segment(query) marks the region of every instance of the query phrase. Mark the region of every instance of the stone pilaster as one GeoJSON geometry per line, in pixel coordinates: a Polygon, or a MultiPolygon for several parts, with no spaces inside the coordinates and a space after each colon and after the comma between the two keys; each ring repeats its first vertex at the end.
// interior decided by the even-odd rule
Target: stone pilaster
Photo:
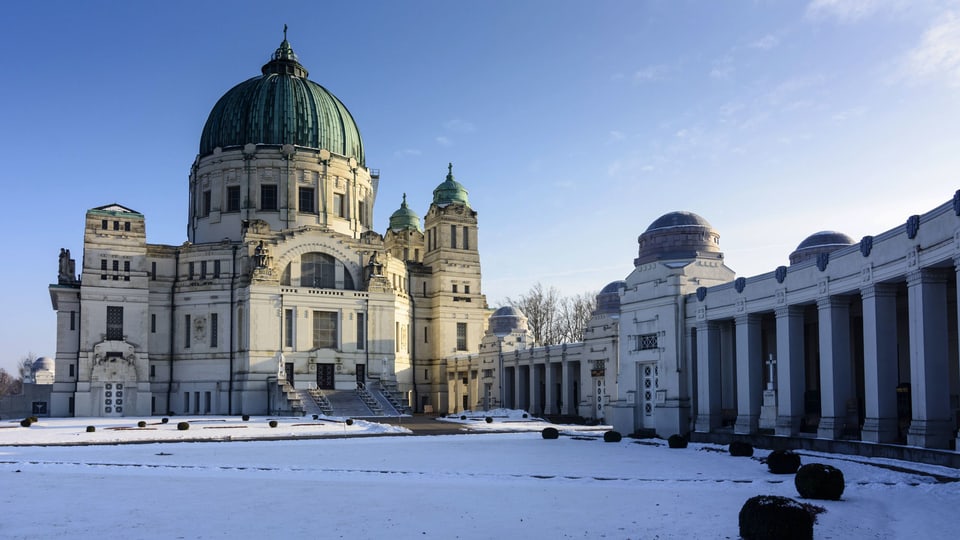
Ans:
{"type": "Polygon", "coordinates": [[[758,428],[759,416],[762,399],[762,360],[761,323],[759,316],[753,315],[744,315],[736,318],[736,362],[737,384],[737,416],[734,433],[743,434],[755,433],[758,428]]]}
{"type": "Polygon", "coordinates": [[[803,310],[798,306],[784,306],[776,310],[776,323],[778,367],[777,372],[778,402],[778,413],[775,431],[776,435],[790,436],[798,434],[803,413],[804,365],[804,354],[803,329],[804,321],[803,310]]]}
{"type": "Polygon", "coordinates": [[[953,436],[953,425],[949,402],[949,381],[947,313],[947,280],[944,274],[928,269],[922,269],[908,274],[908,290],[912,419],[908,434],[908,445],[932,448],[947,448],[949,439],[953,436]]]}
{"type": "Polygon", "coordinates": [[[864,441],[880,443],[895,441],[898,435],[896,393],[898,378],[896,307],[896,287],[879,283],[861,288],[863,319],[865,418],[861,436],[864,441]]]}
{"type": "Polygon", "coordinates": [[[697,416],[694,429],[699,432],[709,432],[720,425],[721,415],[720,387],[721,383],[720,360],[720,329],[718,324],[714,322],[707,322],[698,328],[697,353],[697,371],[698,393],[697,416]]]}
{"type": "Polygon", "coordinates": [[[832,439],[839,438],[846,427],[848,402],[851,396],[852,374],[852,361],[850,355],[850,318],[849,299],[833,296],[818,300],[819,326],[821,407],[821,415],[818,431],[818,437],[832,439]]]}

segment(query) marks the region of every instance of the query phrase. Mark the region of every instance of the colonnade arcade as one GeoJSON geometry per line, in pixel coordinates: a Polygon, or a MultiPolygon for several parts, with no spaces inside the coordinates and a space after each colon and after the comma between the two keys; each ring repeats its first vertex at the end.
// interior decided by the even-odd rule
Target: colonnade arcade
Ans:
{"type": "Polygon", "coordinates": [[[731,430],[737,434],[769,433],[785,436],[809,434],[818,438],[855,440],[945,449],[956,449],[960,387],[960,353],[958,349],[958,276],[960,269],[960,209],[945,205],[923,216],[912,216],[906,226],[844,248],[805,264],[779,268],[776,272],[701,290],[687,298],[687,336],[696,372],[693,381],[696,396],[694,430],[700,432],[731,430]]]}

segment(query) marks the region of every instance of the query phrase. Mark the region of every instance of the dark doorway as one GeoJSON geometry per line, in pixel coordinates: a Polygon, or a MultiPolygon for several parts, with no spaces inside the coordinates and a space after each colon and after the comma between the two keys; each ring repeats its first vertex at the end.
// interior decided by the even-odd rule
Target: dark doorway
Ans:
{"type": "Polygon", "coordinates": [[[285,368],[286,378],[291,387],[294,387],[294,363],[290,362],[285,362],[285,368]]]}
{"type": "Polygon", "coordinates": [[[366,364],[357,364],[356,369],[356,376],[357,386],[361,386],[365,384],[365,372],[366,364]]]}
{"type": "Polygon", "coordinates": [[[317,384],[318,388],[331,390],[335,389],[335,364],[317,364],[317,384]]]}

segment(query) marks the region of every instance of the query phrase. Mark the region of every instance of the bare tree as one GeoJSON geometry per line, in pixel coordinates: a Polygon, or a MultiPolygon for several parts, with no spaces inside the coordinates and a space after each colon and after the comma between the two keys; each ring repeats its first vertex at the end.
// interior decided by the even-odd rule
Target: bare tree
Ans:
{"type": "Polygon", "coordinates": [[[596,293],[589,292],[563,298],[555,287],[544,288],[539,281],[526,293],[516,299],[506,298],[505,303],[521,310],[528,320],[528,327],[537,345],[552,345],[561,343],[582,341],[584,332],[596,306],[596,293]]]}
{"type": "Polygon", "coordinates": [[[0,367],[0,396],[11,395],[20,393],[22,386],[20,379],[15,378],[4,369],[0,367]]]}
{"type": "Polygon", "coordinates": [[[596,291],[562,298],[557,327],[557,331],[561,338],[561,342],[573,343],[583,341],[584,333],[597,306],[596,297],[596,291]]]}
{"type": "Polygon", "coordinates": [[[528,327],[533,335],[535,343],[539,345],[550,345],[559,343],[555,323],[559,311],[560,299],[559,291],[553,287],[546,289],[538,282],[526,293],[515,300],[508,297],[504,302],[509,305],[518,308],[527,318],[528,327]]]}

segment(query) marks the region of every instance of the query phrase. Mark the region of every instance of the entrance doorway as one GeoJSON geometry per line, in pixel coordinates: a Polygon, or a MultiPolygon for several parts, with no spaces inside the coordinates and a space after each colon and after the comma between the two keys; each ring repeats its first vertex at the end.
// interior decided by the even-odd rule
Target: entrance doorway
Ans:
{"type": "Polygon", "coordinates": [[[294,363],[290,362],[285,362],[285,369],[286,379],[290,386],[294,388],[294,363]]]}
{"type": "Polygon", "coordinates": [[[364,386],[365,382],[365,372],[366,364],[356,364],[356,380],[358,387],[364,386]]]}
{"type": "Polygon", "coordinates": [[[317,384],[318,388],[331,390],[335,389],[335,364],[317,364],[317,384]]]}

